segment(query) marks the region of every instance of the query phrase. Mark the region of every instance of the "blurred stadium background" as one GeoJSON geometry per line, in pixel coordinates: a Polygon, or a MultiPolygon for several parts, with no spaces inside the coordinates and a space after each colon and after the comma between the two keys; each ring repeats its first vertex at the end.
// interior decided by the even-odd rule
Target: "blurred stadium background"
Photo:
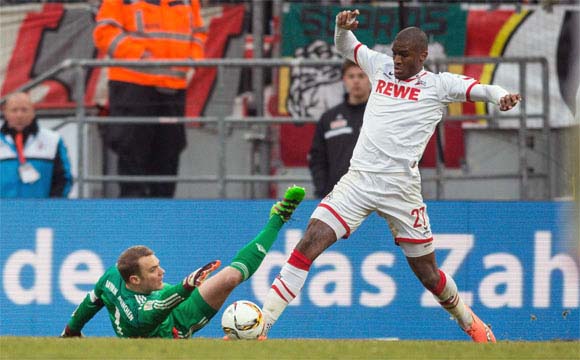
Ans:
{"type": "MultiPolygon", "coordinates": [[[[208,59],[199,65],[187,94],[188,146],[182,155],[175,200],[118,200],[115,154],[103,148],[100,127],[107,119],[105,55],[96,51],[91,38],[98,1],[45,2],[0,0],[0,97],[22,89],[32,92],[42,123],[62,133],[69,149],[76,182],[71,200],[0,200],[0,257],[2,268],[0,335],[56,336],[81,296],[125,247],[142,242],[154,248],[166,266],[170,283],[214,255],[226,260],[259,229],[271,202],[292,182],[312,189],[306,158],[316,120],[323,111],[341,100],[340,59],[332,45],[335,14],[343,7],[361,8],[361,26],[356,35],[369,46],[386,51],[400,27],[420,25],[430,35],[430,70],[466,73],[484,83],[498,84],[525,95],[525,105],[507,115],[480,104],[452,104],[422,159],[423,194],[429,205],[442,268],[457,272],[456,279],[467,300],[495,328],[497,338],[515,340],[580,339],[580,288],[578,224],[579,154],[579,1],[265,1],[202,1],[204,19],[209,26],[208,59]],[[178,250],[192,243],[196,251],[185,259],[178,250]]],[[[385,224],[374,216],[352,237],[319,259],[300,300],[289,310],[272,335],[282,337],[441,339],[465,339],[461,331],[444,327],[447,313],[437,308],[410,273],[385,224]],[[325,321],[323,326],[304,328],[304,321],[325,321]],[[361,327],[357,319],[373,319],[361,327]],[[426,333],[424,327],[441,330],[426,333]]],[[[308,201],[285,230],[259,273],[232,296],[260,303],[281,262],[299,237],[317,201],[308,201]]],[[[106,317],[103,313],[87,330],[87,335],[112,336],[106,317]]],[[[215,320],[201,335],[219,336],[219,324],[215,320]]]]}

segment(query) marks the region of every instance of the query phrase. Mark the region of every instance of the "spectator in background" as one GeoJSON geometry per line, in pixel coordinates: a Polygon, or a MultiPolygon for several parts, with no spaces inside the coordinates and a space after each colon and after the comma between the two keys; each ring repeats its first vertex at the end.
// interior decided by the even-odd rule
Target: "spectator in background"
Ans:
{"type": "MultiPolygon", "coordinates": [[[[203,50],[206,37],[198,0],[184,1],[103,0],[97,15],[97,23],[93,36],[96,47],[115,59],[149,60],[164,59],[183,60],[203,58],[203,50]]],[[[187,67],[162,67],[153,66],[144,68],[109,67],[109,103],[111,116],[162,117],[183,117],[185,113],[186,88],[191,69],[187,67]]],[[[174,176],[178,173],[179,157],[186,144],[184,124],[118,124],[106,126],[104,137],[105,144],[118,154],[118,174],[123,175],[141,175],[174,176]]],[[[120,197],[174,197],[176,182],[158,183],[132,183],[120,183],[120,197]]]]}
{"type": "Polygon", "coordinates": [[[28,94],[24,93],[17,93],[8,97],[3,108],[4,123],[0,129],[0,198],[34,198],[67,197],[70,191],[72,183],[72,176],[66,147],[61,136],[56,132],[39,126],[36,118],[34,106],[28,94]]]}
{"type": "Polygon", "coordinates": [[[327,195],[342,176],[347,172],[354,148],[358,138],[363,121],[363,117],[366,105],[371,89],[368,77],[360,67],[350,60],[346,60],[342,67],[342,76],[346,94],[343,102],[323,113],[317,125],[308,158],[310,171],[313,179],[316,197],[322,198],[327,195]]]}

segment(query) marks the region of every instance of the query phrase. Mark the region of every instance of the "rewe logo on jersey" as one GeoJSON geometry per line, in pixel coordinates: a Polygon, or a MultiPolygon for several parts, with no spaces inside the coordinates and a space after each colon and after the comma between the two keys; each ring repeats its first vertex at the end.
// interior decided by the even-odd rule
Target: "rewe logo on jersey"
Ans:
{"type": "Polygon", "coordinates": [[[375,91],[382,94],[392,97],[410,100],[413,101],[418,101],[418,99],[421,89],[407,86],[401,84],[397,84],[392,82],[386,82],[383,80],[379,80],[376,87],[375,91]]]}

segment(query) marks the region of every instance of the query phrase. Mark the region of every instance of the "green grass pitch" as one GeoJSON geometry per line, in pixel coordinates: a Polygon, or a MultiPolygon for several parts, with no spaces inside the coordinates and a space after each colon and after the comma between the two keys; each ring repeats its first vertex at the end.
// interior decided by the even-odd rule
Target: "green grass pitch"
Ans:
{"type": "Polygon", "coordinates": [[[15,337],[0,337],[0,359],[203,359],[342,359],[506,359],[580,359],[580,342],[500,342],[496,344],[477,344],[465,341],[391,341],[369,340],[304,340],[296,339],[288,340],[274,339],[262,342],[252,341],[224,341],[220,339],[195,338],[190,340],[94,338],[72,339],[15,337]]]}

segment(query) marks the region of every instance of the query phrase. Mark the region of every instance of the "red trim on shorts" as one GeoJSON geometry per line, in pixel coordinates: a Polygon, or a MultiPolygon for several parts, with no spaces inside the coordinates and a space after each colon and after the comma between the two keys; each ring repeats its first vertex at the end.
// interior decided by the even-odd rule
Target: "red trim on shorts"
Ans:
{"type": "Polygon", "coordinates": [[[432,237],[425,239],[418,239],[404,238],[399,237],[395,238],[395,243],[397,244],[400,242],[414,243],[418,244],[427,243],[433,241],[433,237],[432,237]]]}
{"type": "Polygon", "coordinates": [[[446,285],[446,277],[445,273],[440,270],[439,271],[440,279],[436,287],[432,292],[435,296],[439,296],[443,291],[446,285]]]}
{"type": "Polygon", "coordinates": [[[296,249],[294,249],[290,257],[287,262],[291,265],[297,268],[305,271],[309,271],[309,269],[313,261],[309,259],[299,251],[296,249]]]}
{"type": "Polygon", "coordinates": [[[341,224],[345,229],[347,233],[342,237],[345,238],[345,239],[349,237],[351,231],[349,226],[348,225],[336,211],[328,205],[321,202],[318,206],[322,207],[328,210],[331,214],[335,216],[335,217],[341,224]]]}
{"type": "Polygon", "coordinates": [[[477,84],[479,84],[479,81],[476,80],[469,86],[466,92],[466,99],[468,102],[472,102],[471,98],[470,97],[470,93],[473,87],[477,84]]]}
{"type": "Polygon", "coordinates": [[[358,50],[361,45],[362,47],[362,43],[359,43],[359,44],[355,46],[354,53],[354,59],[356,64],[360,66],[358,62],[357,55],[358,50]]]}

